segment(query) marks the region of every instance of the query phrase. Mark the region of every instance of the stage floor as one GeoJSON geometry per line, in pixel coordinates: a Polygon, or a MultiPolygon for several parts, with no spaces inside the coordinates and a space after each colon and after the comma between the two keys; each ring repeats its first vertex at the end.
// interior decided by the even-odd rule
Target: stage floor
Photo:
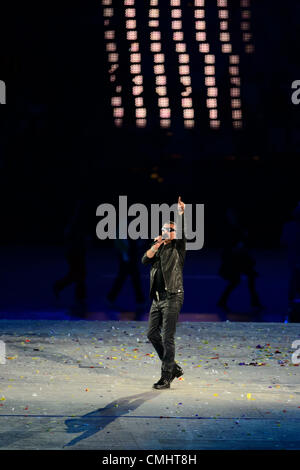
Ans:
{"type": "Polygon", "coordinates": [[[169,390],[154,390],[151,385],[160,378],[160,362],[151,344],[146,338],[147,323],[130,321],[41,321],[0,320],[0,338],[6,344],[6,362],[0,365],[0,449],[105,449],[109,450],[206,449],[300,449],[300,366],[292,363],[292,342],[300,338],[300,324],[208,322],[178,322],[176,336],[176,360],[184,369],[183,380],[175,378],[169,390]]]}

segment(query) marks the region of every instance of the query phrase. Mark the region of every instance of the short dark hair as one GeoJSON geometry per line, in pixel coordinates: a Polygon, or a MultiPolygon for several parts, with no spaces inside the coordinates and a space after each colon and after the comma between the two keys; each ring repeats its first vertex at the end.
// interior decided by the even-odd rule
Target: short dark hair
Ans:
{"type": "Polygon", "coordinates": [[[176,222],[175,222],[172,220],[168,221],[166,221],[163,225],[167,224],[171,225],[175,225],[176,227],[176,222]]]}

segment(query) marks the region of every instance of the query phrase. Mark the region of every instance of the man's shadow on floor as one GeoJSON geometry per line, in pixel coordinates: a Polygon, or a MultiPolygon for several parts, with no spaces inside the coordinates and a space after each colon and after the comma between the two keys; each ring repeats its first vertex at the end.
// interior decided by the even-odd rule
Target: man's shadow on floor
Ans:
{"type": "Polygon", "coordinates": [[[101,408],[82,416],[78,418],[64,420],[67,427],[67,433],[83,433],[62,447],[70,447],[104,429],[109,424],[117,418],[124,415],[137,408],[146,401],[156,397],[160,394],[159,391],[151,391],[118,399],[108,404],[105,408],[101,408]]]}

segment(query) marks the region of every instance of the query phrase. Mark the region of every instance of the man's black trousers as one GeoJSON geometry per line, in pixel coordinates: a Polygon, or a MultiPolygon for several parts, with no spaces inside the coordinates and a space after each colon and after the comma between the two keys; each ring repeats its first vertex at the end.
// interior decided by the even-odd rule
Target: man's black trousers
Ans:
{"type": "Polygon", "coordinates": [[[154,298],[150,309],[147,336],[149,340],[152,344],[162,362],[162,372],[172,373],[175,362],[175,340],[176,324],[178,320],[179,314],[183,304],[184,298],[184,292],[178,293],[166,293],[164,297],[159,300],[155,299],[154,298]]]}

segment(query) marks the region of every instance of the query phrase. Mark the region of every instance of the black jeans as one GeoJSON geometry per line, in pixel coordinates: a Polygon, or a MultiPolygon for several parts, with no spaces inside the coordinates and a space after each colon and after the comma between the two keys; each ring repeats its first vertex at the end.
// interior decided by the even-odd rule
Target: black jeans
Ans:
{"type": "Polygon", "coordinates": [[[184,299],[184,292],[179,293],[167,293],[165,298],[160,300],[153,300],[149,315],[149,319],[147,337],[154,347],[158,355],[162,362],[162,372],[172,373],[175,362],[175,343],[174,338],[176,330],[176,325],[180,311],[182,307],[184,299]]]}

